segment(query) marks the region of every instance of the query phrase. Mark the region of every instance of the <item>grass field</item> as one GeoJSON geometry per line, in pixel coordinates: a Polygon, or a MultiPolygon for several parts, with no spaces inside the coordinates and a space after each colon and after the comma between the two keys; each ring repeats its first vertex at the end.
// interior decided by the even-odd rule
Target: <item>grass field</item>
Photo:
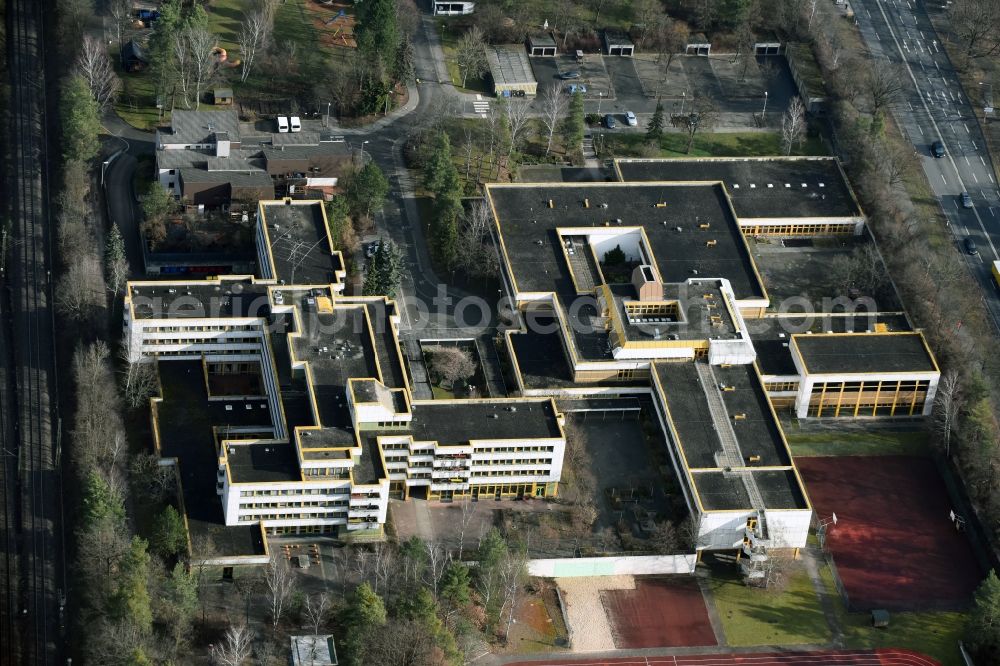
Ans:
{"type": "Polygon", "coordinates": [[[790,448],[794,456],[846,456],[869,455],[927,455],[930,446],[928,433],[924,431],[899,431],[877,430],[860,431],[850,430],[834,430],[822,432],[805,432],[798,430],[794,422],[782,424],[790,448]]]}
{"type": "Polygon", "coordinates": [[[963,666],[957,644],[961,636],[965,616],[961,613],[953,612],[915,613],[896,613],[891,616],[889,627],[880,629],[872,628],[868,613],[848,613],[835,589],[832,574],[827,566],[822,566],[820,572],[829,593],[834,602],[838,621],[843,631],[846,646],[852,648],[869,648],[890,647],[914,649],[940,661],[943,666],[963,666]]]}
{"type": "Polygon", "coordinates": [[[150,72],[126,73],[118,71],[122,82],[122,91],[114,105],[114,111],[126,122],[134,127],[141,129],[152,129],[158,125],[169,121],[169,110],[164,111],[164,116],[161,123],[159,112],[156,108],[156,96],[150,72]]]}
{"type": "MultiPolygon", "coordinates": [[[[658,149],[649,147],[643,133],[613,133],[591,127],[591,131],[595,136],[595,148],[603,155],[625,157],[730,156],[769,156],[782,154],[780,134],[771,132],[748,132],[696,134],[691,154],[685,153],[688,139],[686,134],[672,132],[664,134],[658,149]]],[[[792,155],[826,155],[830,153],[819,138],[809,138],[797,149],[792,151],[792,155]]]]}
{"type": "Polygon", "coordinates": [[[789,579],[781,593],[745,586],[734,566],[720,563],[713,564],[712,577],[709,584],[716,608],[721,618],[727,642],[732,646],[825,644],[831,640],[831,633],[807,572],[800,562],[792,562],[789,571],[789,579]]]}

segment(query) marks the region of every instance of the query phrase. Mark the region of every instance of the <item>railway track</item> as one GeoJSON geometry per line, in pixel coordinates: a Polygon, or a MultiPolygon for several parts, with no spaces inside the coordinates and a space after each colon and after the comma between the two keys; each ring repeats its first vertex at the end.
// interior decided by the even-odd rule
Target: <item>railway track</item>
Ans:
{"type": "Polygon", "coordinates": [[[9,0],[7,6],[9,63],[11,87],[8,134],[8,177],[11,222],[0,311],[3,329],[0,335],[5,351],[0,366],[5,381],[0,383],[3,443],[3,500],[6,556],[5,569],[7,598],[4,607],[2,659],[8,664],[51,664],[60,660],[57,561],[61,545],[57,538],[58,477],[55,461],[55,393],[53,316],[49,266],[51,243],[44,192],[47,181],[44,68],[43,63],[43,4],[28,0],[9,0]]]}

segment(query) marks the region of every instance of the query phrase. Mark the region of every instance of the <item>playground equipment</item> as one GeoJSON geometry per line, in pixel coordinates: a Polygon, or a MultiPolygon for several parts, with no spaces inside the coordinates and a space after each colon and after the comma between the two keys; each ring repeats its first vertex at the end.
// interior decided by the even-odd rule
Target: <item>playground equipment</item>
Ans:
{"type": "Polygon", "coordinates": [[[215,56],[217,65],[232,68],[238,67],[241,63],[241,59],[231,60],[233,61],[228,60],[228,54],[226,49],[217,46],[212,49],[213,56],[215,56]]]}

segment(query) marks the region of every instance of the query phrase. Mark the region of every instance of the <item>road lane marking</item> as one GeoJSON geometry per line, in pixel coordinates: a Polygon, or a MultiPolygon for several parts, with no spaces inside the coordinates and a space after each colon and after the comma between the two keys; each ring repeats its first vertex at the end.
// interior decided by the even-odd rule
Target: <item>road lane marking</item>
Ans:
{"type": "Polygon", "coordinates": [[[969,160],[968,156],[965,156],[965,161],[968,163],[966,164],[971,166],[971,162],[969,160]]]}
{"type": "Polygon", "coordinates": [[[972,172],[973,179],[974,179],[977,184],[979,183],[978,178],[975,172],[972,172]]]}
{"type": "Polygon", "coordinates": [[[964,126],[967,133],[971,135],[971,132],[967,123],[963,123],[963,127],[964,126]]]}
{"type": "Polygon", "coordinates": [[[943,173],[939,175],[941,176],[941,178],[945,185],[947,185],[947,182],[943,173]]]}
{"type": "Polygon", "coordinates": [[[989,210],[990,214],[994,217],[996,216],[994,210],[994,208],[990,207],[989,210]]]}
{"type": "Polygon", "coordinates": [[[980,159],[984,167],[986,165],[985,161],[982,155],[979,155],[980,159]]]}

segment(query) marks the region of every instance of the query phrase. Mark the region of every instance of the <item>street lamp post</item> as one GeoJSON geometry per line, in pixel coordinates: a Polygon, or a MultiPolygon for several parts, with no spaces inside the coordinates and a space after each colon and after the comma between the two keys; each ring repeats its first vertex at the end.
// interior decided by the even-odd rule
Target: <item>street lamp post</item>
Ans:
{"type": "Polygon", "coordinates": [[[325,127],[329,127],[329,120],[331,103],[329,101],[327,104],[326,116],[325,114],[324,125],[325,127]]]}
{"type": "Polygon", "coordinates": [[[682,102],[679,115],[683,115],[684,113],[684,108],[686,100],[686,91],[682,91],[682,102]]]}
{"type": "Polygon", "coordinates": [[[599,102],[597,112],[599,116],[601,112],[601,105],[603,98],[603,92],[599,92],[599,102]]]}
{"type": "Polygon", "coordinates": [[[369,143],[369,140],[365,140],[361,142],[360,161],[360,165],[363,169],[364,165],[364,146],[369,143]]]}
{"type": "Polygon", "coordinates": [[[768,93],[766,90],[764,93],[764,100],[762,114],[762,121],[763,123],[766,113],[766,109],[768,98],[768,93]]]}

